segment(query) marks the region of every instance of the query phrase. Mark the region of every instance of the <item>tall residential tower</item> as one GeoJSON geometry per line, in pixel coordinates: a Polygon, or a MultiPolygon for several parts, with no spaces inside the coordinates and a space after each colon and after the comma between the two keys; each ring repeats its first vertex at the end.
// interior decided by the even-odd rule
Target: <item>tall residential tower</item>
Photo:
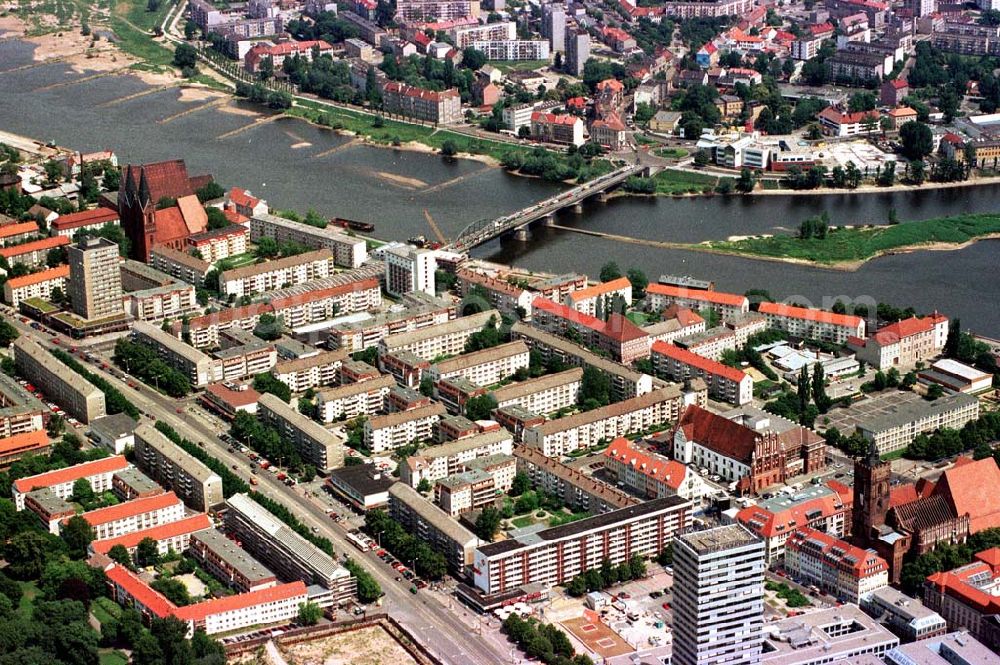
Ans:
{"type": "Polygon", "coordinates": [[[94,320],[122,314],[123,308],[122,287],[118,245],[104,238],[85,238],[80,242],[67,246],[67,258],[70,268],[70,278],[68,284],[68,291],[73,311],[83,319],[94,320]]]}

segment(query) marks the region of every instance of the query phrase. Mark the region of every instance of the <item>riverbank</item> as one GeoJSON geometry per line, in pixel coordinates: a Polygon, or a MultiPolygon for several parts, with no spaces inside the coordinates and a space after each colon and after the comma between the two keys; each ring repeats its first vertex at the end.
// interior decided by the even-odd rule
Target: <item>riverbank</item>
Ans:
{"type": "Polygon", "coordinates": [[[952,182],[928,182],[918,185],[899,183],[889,186],[882,186],[865,184],[853,189],[820,188],[811,190],[798,190],[779,188],[764,189],[760,188],[750,192],[747,196],[816,196],[854,194],[871,194],[897,192],[910,192],[983,186],[988,186],[1000,184],[1000,176],[974,176],[968,180],[952,182]]]}
{"type": "Polygon", "coordinates": [[[925,250],[946,251],[961,249],[981,240],[1000,238],[1000,214],[975,214],[925,220],[887,226],[865,227],[841,227],[831,229],[825,238],[802,238],[792,235],[764,235],[724,241],[709,241],[691,246],[690,249],[700,249],[749,258],[781,261],[849,271],[857,270],[862,264],[881,256],[925,250]]]}

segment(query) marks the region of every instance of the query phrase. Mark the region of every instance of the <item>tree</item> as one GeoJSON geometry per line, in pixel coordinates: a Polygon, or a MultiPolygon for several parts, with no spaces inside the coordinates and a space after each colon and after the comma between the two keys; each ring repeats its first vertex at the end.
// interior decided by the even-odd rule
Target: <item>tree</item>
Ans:
{"type": "Polygon", "coordinates": [[[812,388],[812,393],[813,399],[820,413],[827,413],[832,402],[826,393],[824,371],[822,363],[817,363],[813,365],[812,388]]]}
{"type": "Polygon", "coordinates": [[[467,47],[462,52],[462,56],[461,67],[475,71],[481,69],[486,63],[488,59],[485,53],[472,47],[467,47]]]}
{"type": "Polygon", "coordinates": [[[458,152],[458,147],[455,141],[450,139],[446,139],[442,144],[441,151],[442,156],[451,157],[455,156],[458,152]]]}
{"type": "Polygon", "coordinates": [[[150,584],[151,587],[162,594],[175,605],[184,606],[191,603],[191,598],[186,586],[179,580],[161,576],[150,584]]]}
{"type": "Polygon", "coordinates": [[[472,398],[466,402],[465,411],[466,417],[473,421],[480,420],[487,420],[491,418],[492,411],[497,408],[497,402],[495,397],[490,393],[486,393],[472,398]]]}
{"type": "Polygon", "coordinates": [[[926,399],[930,401],[933,401],[938,399],[944,395],[944,389],[940,384],[934,383],[929,386],[927,390],[926,399]]]}
{"type": "Polygon", "coordinates": [[[197,65],[198,56],[195,47],[186,43],[179,43],[176,48],[173,59],[173,65],[183,70],[193,68],[197,65]]]}
{"type": "Polygon", "coordinates": [[[599,278],[602,283],[612,281],[623,276],[617,263],[613,261],[609,261],[603,265],[600,271],[599,278]]]}
{"type": "Polygon", "coordinates": [[[127,549],[122,544],[115,544],[108,552],[109,558],[123,566],[130,567],[132,566],[132,559],[127,549]]]}
{"type": "Polygon", "coordinates": [[[253,383],[253,389],[261,393],[270,393],[287,403],[291,398],[291,391],[288,385],[281,381],[273,375],[267,372],[263,372],[254,376],[253,383]]]}
{"type": "Polygon", "coordinates": [[[416,488],[418,492],[426,494],[431,491],[432,487],[430,481],[425,477],[421,479],[416,488]]]}
{"type": "Polygon", "coordinates": [[[476,520],[473,531],[481,539],[490,543],[499,528],[502,517],[499,510],[492,506],[486,506],[480,513],[476,520]]]}
{"type": "Polygon", "coordinates": [[[74,502],[83,504],[92,501],[95,496],[90,482],[85,478],[78,478],[73,484],[71,497],[74,502]]]}
{"type": "Polygon", "coordinates": [[[5,559],[9,564],[3,571],[16,579],[36,579],[40,576],[48,561],[59,556],[64,546],[62,541],[54,535],[34,530],[28,530],[15,534],[7,543],[3,549],[5,559]]]}
{"type": "Polygon", "coordinates": [[[44,163],[44,169],[46,176],[46,180],[50,183],[55,184],[61,182],[63,175],[63,168],[60,163],[50,159],[44,163]]]}
{"type": "Polygon", "coordinates": [[[50,418],[46,428],[47,433],[52,437],[57,437],[63,432],[65,425],[65,419],[60,414],[53,414],[50,418]]]}
{"type": "Polygon", "coordinates": [[[143,631],[132,645],[132,665],[163,665],[164,662],[163,653],[158,641],[150,633],[143,631]]]}
{"type": "Polygon", "coordinates": [[[911,121],[902,125],[899,132],[902,152],[909,160],[921,160],[930,154],[933,149],[933,136],[929,126],[919,121],[911,121]]]}
{"type": "Polygon", "coordinates": [[[321,607],[315,603],[310,602],[300,603],[297,619],[297,622],[303,626],[309,626],[316,625],[323,616],[323,611],[321,607]]]}
{"type": "Polygon", "coordinates": [[[874,93],[867,91],[860,91],[850,96],[849,103],[849,111],[853,113],[869,111],[873,111],[876,107],[878,101],[874,93]]]}
{"type": "Polygon", "coordinates": [[[924,161],[920,160],[916,160],[909,163],[907,167],[908,178],[911,183],[918,185],[924,183],[926,176],[926,166],[924,161]]]}
{"type": "Polygon", "coordinates": [[[530,476],[523,472],[518,472],[513,479],[511,488],[509,492],[510,496],[518,496],[531,489],[531,483],[530,476]]]}
{"type": "Polygon", "coordinates": [[[19,337],[19,333],[15,327],[6,319],[0,319],[0,346],[4,347],[8,347],[13,341],[19,337]]]}
{"type": "Polygon", "coordinates": [[[640,269],[633,267],[628,269],[627,273],[627,277],[631,285],[633,291],[632,295],[633,299],[640,299],[644,297],[646,288],[650,282],[644,272],[640,269]]]}
{"type": "Polygon", "coordinates": [[[756,178],[752,170],[748,168],[743,168],[740,173],[740,177],[736,180],[735,189],[742,193],[749,193],[756,187],[756,178]]]}
{"type": "Polygon", "coordinates": [[[158,542],[149,537],[145,537],[139,542],[136,548],[135,558],[137,566],[144,567],[156,565],[160,559],[158,542]]]}
{"type": "Polygon", "coordinates": [[[81,559],[85,557],[87,553],[87,548],[96,535],[94,530],[86,520],[86,519],[79,515],[73,515],[66,523],[61,530],[62,537],[69,551],[70,556],[74,558],[81,559]]]}

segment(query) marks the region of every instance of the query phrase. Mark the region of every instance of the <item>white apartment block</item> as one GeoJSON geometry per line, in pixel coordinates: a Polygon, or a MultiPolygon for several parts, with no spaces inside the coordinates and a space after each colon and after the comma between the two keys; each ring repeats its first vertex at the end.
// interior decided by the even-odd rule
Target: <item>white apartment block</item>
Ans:
{"type": "Polygon", "coordinates": [[[132,330],[132,337],[135,342],[145,344],[154,348],[166,363],[186,375],[193,387],[200,387],[216,381],[221,380],[220,367],[212,358],[152,324],[140,321],[135,323],[132,330]]]}
{"type": "Polygon", "coordinates": [[[121,455],[105,458],[14,480],[12,484],[12,494],[17,511],[25,509],[24,499],[25,495],[35,489],[48,488],[59,498],[65,500],[72,496],[74,483],[81,478],[87,480],[95,494],[111,491],[113,474],[130,467],[129,462],[121,455]]]}
{"type": "Polygon", "coordinates": [[[581,367],[568,370],[502,386],[491,392],[500,408],[516,405],[536,414],[548,414],[577,404],[583,373],[581,367]]]}
{"type": "Polygon", "coordinates": [[[315,388],[337,384],[341,365],[348,357],[348,353],[339,349],[331,351],[326,351],[315,355],[277,363],[272,369],[272,374],[281,381],[290,387],[293,393],[299,393],[315,388]]]}
{"type": "Polygon", "coordinates": [[[433,381],[462,377],[480,386],[488,386],[498,383],[521,369],[527,369],[529,365],[529,350],[523,341],[514,341],[494,347],[460,355],[432,365],[428,373],[433,381]]]}
{"type": "Polygon", "coordinates": [[[459,293],[464,298],[468,297],[475,287],[484,290],[490,301],[491,307],[505,314],[512,316],[520,316],[525,319],[530,317],[531,305],[537,294],[514,285],[499,277],[492,277],[469,269],[459,268],[456,273],[459,293]]]}
{"type": "Polygon", "coordinates": [[[735,338],[735,344],[737,348],[742,348],[752,336],[767,330],[768,324],[766,317],[757,313],[751,312],[744,314],[731,317],[724,322],[725,327],[733,331],[735,338]]]}
{"type": "Polygon", "coordinates": [[[180,282],[144,290],[124,293],[123,298],[125,312],[137,320],[148,321],[161,321],[166,318],[174,318],[179,317],[198,308],[196,297],[196,290],[193,285],[180,282]]]}
{"type": "Polygon", "coordinates": [[[416,408],[416,409],[384,415],[374,416],[364,423],[364,440],[367,447],[374,453],[380,453],[407,445],[417,440],[424,441],[432,439],[434,426],[446,413],[444,405],[438,403],[416,408]]]}
{"type": "Polygon", "coordinates": [[[765,560],[769,565],[783,558],[787,541],[797,528],[807,527],[841,538],[846,537],[850,516],[850,509],[838,493],[825,486],[809,486],[795,495],[781,494],[742,509],[737,514],[734,520],[763,540],[765,560]]]}
{"type": "Polygon", "coordinates": [[[523,539],[510,539],[481,546],[474,553],[474,585],[485,594],[502,593],[529,583],[551,586],[565,583],[587,570],[599,568],[605,558],[615,565],[626,561],[632,556],[653,557],[665,548],[675,535],[687,529],[690,522],[691,504],[678,497],[674,496],[649,501],[539,532],[523,539]]]}
{"type": "Polygon", "coordinates": [[[482,25],[476,25],[455,27],[450,29],[451,37],[456,48],[461,50],[471,46],[478,41],[514,40],[517,36],[516,31],[516,24],[512,21],[501,21],[482,25]]]}
{"type": "Polygon", "coordinates": [[[390,295],[399,296],[414,292],[420,292],[430,296],[435,296],[435,272],[437,265],[434,252],[430,250],[407,246],[391,248],[384,253],[386,269],[385,278],[386,290],[390,295]]]}
{"type": "Polygon", "coordinates": [[[727,663],[760,663],[763,650],[763,609],[765,564],[762,542],[740,525],[728,525],[681,535],[674,543],[673,653],[671,662],[677,665],[713,665],[727,663]]]}
{"type": "Polygon", "coordinates": [[[378,350],[380,358],[388,353],[394,353],[405,350],[425,359],[430,360],[447,355],[457,355],[464,352],[466,342],[474,334],[480,331],[492,320],[494,325],[499,325],[501,318],[496,309],[457,318],[440,325],[388,336],[379,341],[378,350]]]}
{"type": "Polygon", "coordinates": [[[258,418],[278,430],[283,439],[291,442],[302,459],[322,471],[343,466],[345,441],[342,437],[336,435],[300,413],[275,395],[267,393],[261,395],[258,404],[258,418]]]}
{"type": "Polygon", "coordinates": [[[469,511],[482,508],[496,501],[497,497],[502,493],[497,490],[493,476],[485,471],[477,470],[470,470],[438,480],[434,488],[435,502],[441,509],[451,517],[455,517],[469,511]]]}
{"type": "Polygon", "coordinates": [[[676,460],[672,460],[652,453],[648,453],[633,447],[627,439],[615,439],[604,452],[604,467],[619,483],[648,499],[675,495],[699,505],[703,498],[713,493],[713,489],[695,470],[676,460]]]}
{"type": "Polygon", "coordinates": [[[263,342],[250,343],[218,351],[213,354],[213,361],[215,376],[224,381],[232,381],[250,377],[270,370],[277,362],[277,353],[274,346],[263,342]]]}
{"type": "Polygon", "coordinates": [[[382,375],[377,379],[347,384],[318,392],[317,403],[321,422],[330,423],[338,420],[351,419],[361,415],[372,415],[386,410],[386,400],[391,390],[396,384],[392,375],[382,375]]]}
{"type": "Polygon", "coordinates": [[[496,430],[421,449],[418,455],[409,457],[404,463],[400,464],[400,480],[414,488],[424,479],[431,483],[464,470],[475,460],[499,455],[508,456],[513,453],[513,436],[506,430],[501,428],[496,430]]]}
{"type": "Polygon", "coordinates": [[[221,272],[219,277],[220,291],[225,296],[233,296],[237,298],[261,294],[328,277],[335,273],[333,252],[328,249],[321,249],[258,264],[254,264],[221,272]]]}
{"type": "Polygon", "coordinates": [[[391,335],[400,334],[442,325],[455,318],[455,306],[441,302],[437,304],[414,305],[401,312],[380,313],[370,318],[358,322],[338,324],[328,331],[328,346],[350,353],[360,351],[373,346],[377,346],[382,339],[391,335]]]}
{"type": "Polygon", "coordinates": [[[367,244],[363,239],[347,235],[329,227],[323,229],[268,214],[258,214],[250,218],[250,232],[252,241],[257,242],[262,238],[272,238],[278,241],[290,241],[313,248],[331,250],[336,265],[349,268],[358,268],[367,258],[367,244]]]}
{"type": "Polygon", "coordinates": [[[486,54],[489,60],[508,61],[533,60],[548,60],[550,53],[550,43],[546,40],[485,40],[473,42],[473,48],[481,51],[486,54]]]}
{"type": "Polygon", "coordinates": [[[220,598],[177,608],[173,615],[186,622],[192,632],[199,629],[210,635],[235,631],[252,626],[277,624],[290,621],[298,616],[300,606],[310,600],[305,585],[301,580],[290,583],[240,594],[226,599],[220,598]]]}
{"type": "Polygon", "coordinates": [[[85,423],[106,415],[106,406],[104,393],[99,389],[59,360],[28,335],[20,335],[12,344],[15,362],[19,374],[37,386],[50,399],[65,408],[66,412],[85,423]]]}
{"type": "Polygon", "coordinates": [[[656,283],[647,285],[647,302],[650,309],[657,311],[664,309],[673,304],[695,310],[710,309],[715,311],[724,320],[749,312],[749,301],[745,296],[714,291],[681,287],[656,283]]]}
{"type": "Polygon", "coordinates": [[[568,295],[564,304],[580,312],[603,319],[611,312],[615,301],[620,298],[627,304],[631,306],[632,298],[632,287],[630,282],[627,278],[623,277],[617,279],[573,291],[568,295]]]}
{"type": "Polygon", "coordinates": [[[199,460],[182,449],[149,423],[142,423],[135,429],[134,440],[135,460],[140,469],[157,483],[176,494],[193,510],[207,512],[224,501],[221,477],[199,460]]]}
{"type": "Polygon", "coordinates": [[[769,302],[761,302],[757,311],[766,316],[770,327],[783,331],[789,335],[806,339],[812,339],[830,342],[836,344],[846,344],[849,338],[865,338],[865,321],[861,317],[769,302]]]}
{"type": "Polygon", "coordinates": [[[60,265],[53,268],[22,276],[9,278],[4,284],[3,291],[4,301],[17,309],[23,300],[34,298],[49,299],[54,288],[60,288],[64,294],[67,292],[66,285],[70,270],[68,265],[60,265]]]}
{"type": "Polygon", "coordinates": [[[708,330],[683,337],[674,340],[675,345],[700,356],[715,361],[719,361],[726,351],[736,350],[736,337],[734,332],[727,327],[719,326],[708,330]]]}
{"type": "MultiPolygon", "coordinates": [[[[655,426],[677,421],[685,405],[686,397],[677,386],[667,386],[639,396],[596,409],[549,421],[541,425],[525,429],[522,438],[524,444],[542,451],[547,457],[561,457],[578,449],[591,447],[603,440],[609,440],[649,430],[655,426]]],[[[698,400],[705,401],[703,391],[698,400]]]]}
{"type": "Polygon", "coordinates": [[[918,361],[926,361],[940,354],[946,344],[950,322],[946,316],[935,313],[922,318],[912,317],[884,326],[867,339],[848,339],[847,346],[855,352],[857,358],[880,370],[887,370],[892,367],[903,368],[913,367],[918,361]]]}
{"type": "Polygon", "coordinates": [[[888,563],[874,551],[861,548],[817,530],[808,528],[800,528],[789,537],[785,545],[784,568],[792,578],[806,585],[813,584],[844,602],[859,604],[862,598],[873,592],[889,586],[888,563]]]}
{"type": "Polygon", "coordinates": [[[753,396],[753,381],[751,376],[740,370],[701,356],[679,347],[662,342],[653,342],[650,358],[656,375],[662,378],[682,382],[686,379],[696,377],[702,378],[706,383],[709,395],[716,399],[740,406],[752,402],[753,396]]]}
{"type": "Polygon", "coordinates": [[[185,515],[184,503],[172,492],[167,492],[159,495],[137,499],[116,505],[86,512],[81,515],[94,530],[95,539],[104,539],[117,537],[140,530],[147,529],[182,519],[185,515]]]}
{"type": "Polygon", "coordinates": [[[942,428],[959,429],[966,423],[979,417],[980,405],[978,399],[963,393],[956,393],[939,398],[931,402],[916,398],[906,403],[897,405],[893,412],[867,419],[857,424],[857,429],[866,440],[874,442],[880,454],[885,454],[902,449],[909,445],[917,435],[934,431],[942,428]]]}
{"type": "Polygon", "coordinates": [[[198,513],[188,517],[153,528],[137,531],[115,538],[92,541],[88,549],[92,553],[108,554],[111,548],[120,544],[133,556],[140,542],[146,538],[152,538],[157,544],[157,551],[162,557],[170,552],[182,552],[188,549],[191,534],[214,527],[211,518],[205,513],[198,513]]]}
{"type": "Polygon", "coordinates": [[[229,257],[247,253],[249,245],[249,231],[246,226],[239,224],[231,224],[227,226],[207,231],[189,237],[185,240],[188,250],[197,250],[198,254],[202,260],[213,263],[229,257]]]}

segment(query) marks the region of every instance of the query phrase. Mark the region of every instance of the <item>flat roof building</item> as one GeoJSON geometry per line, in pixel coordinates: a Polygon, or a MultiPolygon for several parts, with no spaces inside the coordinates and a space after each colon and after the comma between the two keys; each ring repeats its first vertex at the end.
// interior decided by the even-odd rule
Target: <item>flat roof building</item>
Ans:
{"type": "Polygon", "coordinates": [[[334,492],[347,499],[349,503],[362,512],[387,507],[389,498],[388,489],[397,482],[391,475],[379,469],[373,464],[362,464],[342,467],[331,472],[327,480],[327,484],[334,492]]]}
{"type": "Polygon", "coordinates": [[[160,484],[178,494],[188,506],[197,511],[205,512],[222,505],[224,501],[221,478],[204,464],[179,447],[153,426],[144,422],[135,429],[135,459],[141,469],[160,484]]]}
{"type": "Polygon", "coordinates": [[[462,571],[472,563],[474,549],[479,543],[479,539],[470,531],[461,525],[443,510],[429,501],[413,488],[403,483],[395,483],[389,490],[389,507],[391,516],[408,531],[427,543],[434,549],[444,555],[449,565],[453,570],[462,571]]]}
{"type": "Polygon", "coordinates": [[[40,388],[49,398],[63,406],[69,414],[88,424],[93,420],[106,415],[105,397],[103,392],[69,367],[60,361],[28,335],[22,335],[13,342],[15,364],[20,374],[40,388]]]}
{"type": "Polygon", "coordinates": [[[279,583],[275,574],[218,530],[210,528],[192,534],[190,541],[190,552],[215,578],[240,593],[273,587],[279,583]]]}
{"type": "Polygon", "coordinates": [[[258,418],[276,428],[286,439],[291,441],[302,459],[323,471],[342,466],[344,458],[344,440],[292,408],[281,399],[270,393],[264,393],[260,397],[258,404],[258,418]]]}
{"type": "Polygon", "coordinates": [[[278,241],[290,241],[313,248],[330,250],[337,265],[349,268],[358,268],[367,258],[367,245],[364,239],[353,237],[337,231],[335,227],[320,228],[263,213],[252,216],[250,220],[251,241],[258,242],[262,238],[272,238],[278,241]]]}

